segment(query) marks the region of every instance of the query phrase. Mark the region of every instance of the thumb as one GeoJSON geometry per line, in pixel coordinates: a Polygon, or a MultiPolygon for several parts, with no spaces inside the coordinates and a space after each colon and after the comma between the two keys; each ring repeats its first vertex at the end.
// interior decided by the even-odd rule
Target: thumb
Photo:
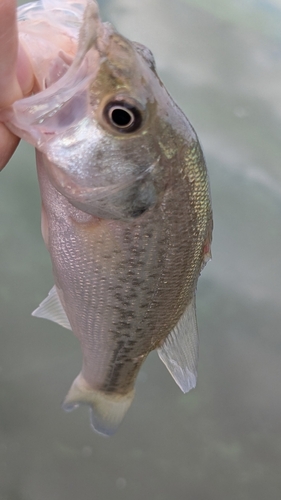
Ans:
{"type": "Polygon", "coordinates": [[[34,81],[34,77],[30,61],[22,45],[18,43],[16,0],[0,0],[0,55],[0,107],[5,107],[10,105],[16,100],[29,93],[32,89],[34,81]]]}

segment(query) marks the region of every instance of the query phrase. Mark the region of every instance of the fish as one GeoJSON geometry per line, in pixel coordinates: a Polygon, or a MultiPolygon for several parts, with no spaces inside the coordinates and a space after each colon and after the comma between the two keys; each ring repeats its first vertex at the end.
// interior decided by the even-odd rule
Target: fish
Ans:
{"type": "Polygon", "coordinates": [[[195,300],[198,277],[210,257],[213,224],[209,182],[203,153],[195,130],[167,91],[157,73],[154,57],[148,48],[123,36],[109,23],[101,20],[97,0],[40,0],[19,8],[18,22],[20,39],[32,62],[37,84],[36,93],[18,101],[0,113],[0,118],[11,131],[34,146],[42,204],[42,235],[52,261],[54,285],[47,297],[32,314],[37,317],[49,319],[72,331],[80,341],[83,359],[81,372],[74,381],[63,403],[63,409],[70,411],[81,405],[89,405],[92,429],[108,437],[116,432],[134,398],[136,378],[143,363],[151,351],[155,350],[182,391],[186,393],[196,385],[198,354],[198,335],[195,300]]]}

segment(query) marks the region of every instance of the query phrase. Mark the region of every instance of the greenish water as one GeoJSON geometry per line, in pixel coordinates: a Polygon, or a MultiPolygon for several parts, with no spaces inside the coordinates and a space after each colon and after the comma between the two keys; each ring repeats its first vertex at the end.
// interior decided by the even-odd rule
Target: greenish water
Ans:
{"type": "Polygon", "coordinates": [[[281,489],[281,281],[279,249],[281,245],[281,179],[280,156],[281,89],[281,1],[237,0],[214,1],[194,0],[108,0],[101,3],[104,18],[112,21],[122,33],[149,46],[155,55],[159,72],[171,93],[189,117],[200,137],[208,164],[212,190],[215,226],[212,262],[208,264],[200,279],[197,297],[200,338],[199,386],[186,397],[181,393],[155,354],[150,355],[139,376],[136,398],[117,435],[110,439],[105,439],[91,432],[86,408],[66,415],[59,407],[81,364],[80,346],[71,333],[49,322],[33,318],[29,314],[46,295],[52,285],[51,264],[40,234],[40,202],[32,149],[23,143],[6,169],[1,173],[0,196],[0,298],[0,500],[146,500],[279,500],[281,489]]]}

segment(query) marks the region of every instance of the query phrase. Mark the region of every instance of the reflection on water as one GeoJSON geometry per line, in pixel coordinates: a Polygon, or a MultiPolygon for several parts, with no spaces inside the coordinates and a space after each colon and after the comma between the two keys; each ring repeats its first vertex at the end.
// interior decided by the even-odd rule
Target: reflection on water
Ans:
{"type": "Polygon", "coordinates": [[[201,139],[207,160],[211,180],[215,223],[213,259],[201,276],[198,293],[198,315],[201,338],[198,388],[186,396],[182,395],[155,354],[150,355],[139,378],[135,401],[117,435],[107,441],[90,431],[86,409],[67,415],[60,410],[60,403],[80,367],[81,357],[79,346],[71,333],[51,323],[30,317],[30,313],[45,296],[52,285],[51,266],[40,235],[40,204],[32,149],[23,144],[1,176],[0,195],[1,218],[0,235],[1,257],[0,272],[1,343],[0,368],[0,499],[43,500],[84,500],[118,498],[140,500],[147,498],[162,500],[194,498],[198,500],[277,500],[280,496],[281,437],[280,430],[281,400],[281,290],[279,266],[281,197],[280,143],[281,91],[281,2],[250,0],[154,0],[105,0],[102,5],[104,17],[113,21],[122,33],[149,46],[154,52],[160,73],[169,89],[193,123],[201,139]]]}

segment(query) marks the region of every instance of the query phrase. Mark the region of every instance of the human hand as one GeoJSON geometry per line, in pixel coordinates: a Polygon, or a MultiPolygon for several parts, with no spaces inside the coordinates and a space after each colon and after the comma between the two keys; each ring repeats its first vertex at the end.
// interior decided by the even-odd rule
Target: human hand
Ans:
{"type": "MultiPolygon", "coordinates": [[[[34,85],[34,76],[31,63],[23,47],[18,43],[17,16],[16,10],[17,6],[16,0],[0,0],[0,109],[10,105],[15,101],[31,93],[34,85]]],[[[20,139],[9,131],[3,123],[0,123],[0,170],[2,170],[7,163],[14,152],[18,144],[20,139]]]]}

